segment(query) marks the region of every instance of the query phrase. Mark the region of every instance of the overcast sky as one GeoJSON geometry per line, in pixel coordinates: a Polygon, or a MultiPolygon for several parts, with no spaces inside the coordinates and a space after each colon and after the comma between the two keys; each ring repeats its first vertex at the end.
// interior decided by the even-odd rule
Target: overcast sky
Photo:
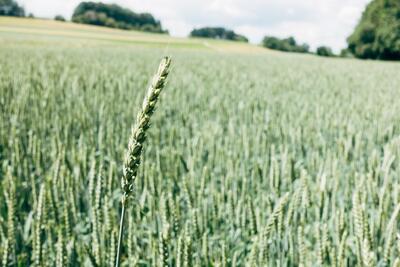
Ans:
{"type": "MultiPolygon", "coordinates": [[[[114,1],[104,0],[102,2],[119,4],[138,12],[151,12],[173,36],[187,36],[193,27],[210,26],[224,26],[248,37],[252,43],[259,43],[264,35],[283,37],[294,36],[298,42],[306,42],[314,48],[320,45],[327,45],[338,51],[346,46],[346,39],[358,21],[366,4],[371,0],[112,0],[114,1]]],[[[58,13],[69,19],[75,7],[79,4],[80,0],[16,0],[25,7],[27,13],[33,12],[34,16],[52,18],[58,13]]]]}

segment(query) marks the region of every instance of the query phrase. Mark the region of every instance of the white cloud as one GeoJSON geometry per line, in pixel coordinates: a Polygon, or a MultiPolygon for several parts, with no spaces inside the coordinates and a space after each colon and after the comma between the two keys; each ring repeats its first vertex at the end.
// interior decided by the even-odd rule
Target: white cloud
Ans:
{"type": "MultiPolygon", "coordinates": [[[[138,12],[149,12],[162,21],[163,25],[175,36],[187,36],[193,27],[210,26],[222,26],[233,29],[249,37],[251,42],[259,43],[264,35],[275,35],[281,37],[293,36],[300,42],[307,42],[314,48],[320,45],[329,45],[337,52],[346,45],[345,41],[358,21],[365,6],[371,0],[248,0],[150,0],[103,0],[107,3],[116,3],[138,12]]],[[[54,17],[57,13],[69,18],[80,0],[16,0],[25,6],[26,10],[40,17],[54,17]]]]}

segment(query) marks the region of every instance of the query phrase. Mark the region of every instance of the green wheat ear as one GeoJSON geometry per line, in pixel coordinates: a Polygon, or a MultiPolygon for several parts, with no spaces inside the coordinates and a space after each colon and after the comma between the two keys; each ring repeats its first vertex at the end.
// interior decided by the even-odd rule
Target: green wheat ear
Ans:
{"type": "Polygon", "coordinates": [[[148,89],[147,94],[144,99],[142,109],[138,115],[135,126],[133,128],[129,141],[128,150],[125,159],[123,176],[121,180],[121,184],[124,196],[122,201],[126,201],[126,197],[130,196],[134,187],[134,183],[140,163],[140,160],[143,149],[143,145],[146,139],[146,132],[150,126],[150,120],[153,113],[161,92],[165,86],[166,79],[169,73],[169,68],[172,60],[168,57],[164,57],[160,63],[158,70],[151,83],[148,89]]]}
{"type": "Polygon", "coordinates": [[[121,180],[121,183],[123,194],[121,202],[122,204],[120,225],[116,261],[115,267],[118,267],[120,263],[120,257],[122,242],[122,238],[124,223],[125,209],[128,198],[133,194],[134,184],[140,164],[140,160],[143,149],[143,146],[146,139],[146,133],[150,126],[150,119],[153,114],[161,92],[165,86],[166,79],[168,75],[171,62],[170,57],[164,57],[161,61],[157,72],[153,78],[147,92],[143,102],[142,108],[137,117],[136,123],[132,129],[124,164],[123,176],[121,180]]]}

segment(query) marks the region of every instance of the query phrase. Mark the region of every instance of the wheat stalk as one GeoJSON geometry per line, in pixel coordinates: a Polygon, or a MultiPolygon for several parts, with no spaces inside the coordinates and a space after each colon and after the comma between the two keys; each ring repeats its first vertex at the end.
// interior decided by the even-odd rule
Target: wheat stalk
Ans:
{"type": "Polygon", "coordinates": [[[128,198],[132,195],[135,181],[140,163],[144,143],[146,139],[146,132],[150,126],[150,119],[154,112],[156,104],[159,98],[161,92],[165,85],[166,79],[169,73],[169,69],[171,60],[168,56],[162,59],[157,72],[154,76],[146,95],[140,112],[137,118],[135,126],[133,128],[129,141],[128,150],[126,154],[124,168],[123,176],[121,180],[121,184],[123,193],[121,201],[121,215],[118,240],[116,262],[115,266],[119,267],[122,242],[122,238],[126,205],[128,198]]]}
{"type": "Polygon", "coordinates": [[[289,193],[284,194],[281,198],[280,198],[274,209],[272,213],[268,219],[265,227],[263,233],[263,237],[267,242],[269,237],[269,236],[273,229],[273,227],[278,218],[283,211],[284,208],[289,199],[289,193]]]}
{"type": "Polygon", "coordinates": [[[384,250],[383,255],[383,259],[386,264],[389,262],[390,252],[393,239],[393,232],[395,228],[397,217],[400,211],[400,204],[398,204],[393,212],[386,229],[386,236],[384,250]]]}

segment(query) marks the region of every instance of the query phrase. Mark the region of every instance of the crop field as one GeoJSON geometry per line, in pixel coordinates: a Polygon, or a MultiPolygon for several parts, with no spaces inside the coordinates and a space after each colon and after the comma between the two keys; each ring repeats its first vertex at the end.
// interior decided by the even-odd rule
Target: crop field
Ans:
{"type": "Polygon", "coordinates": [[[318,58],[314,56],[279,53],[249,45],[218,41],[174,39],[167,41],[151,41],[167,38],[149,34],[139,37],[115,30],[107,30],[118,36],[117,40],[92,37],[105,34],[102,29],[65,23],[66,30],[56,32],[50,22],[40,21],[33,25],[26,20],[0,19],[0,266],[115,266],[121,204],[121,179],[130,135],[148,86],[161,58],[166,54],[172,57],[171,70],[151,122],[132,198],[127,209],[120,266],[221,266],[304,266],[400,266],[400,63],[318,58]],[[90,36],[75,34],[89,29],[90,36]]]}

